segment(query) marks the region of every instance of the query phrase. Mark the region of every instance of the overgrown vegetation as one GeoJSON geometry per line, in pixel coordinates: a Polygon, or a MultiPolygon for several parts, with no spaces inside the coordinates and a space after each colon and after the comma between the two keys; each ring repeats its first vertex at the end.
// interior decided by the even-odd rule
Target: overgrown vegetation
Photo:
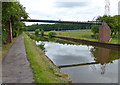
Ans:
{"type": "Polygon", "coordinates": [[[34,82],[39,85],[39,83],[64,83],[69,82],[64,78],[68,75],[60,73],[56,67],[50,63],[50,62],[46,56],[45,57],[44,52],[39,49],[31,39],[30,41],[30,39],[25,33],[24,37],[25,47],[29,62],[30,62],[30,67],[31,67],[34,74],[34,82]]]}
{"type": "Polygon", "coordinates": [[[21,23],[21,18],[27,19],[28,17],[28,15],[25,10],[25,6],[24,8],[23,5],[22,5],[18,2],[2,2],[2,43],[4,44],[8,43],[8,38],[9,34],[8,36],[9,30],[9,24],[11,21],[12,29],[12,36],[15,37],[22,33],[25,28],[25,25],[22,21],[21,23]]]}

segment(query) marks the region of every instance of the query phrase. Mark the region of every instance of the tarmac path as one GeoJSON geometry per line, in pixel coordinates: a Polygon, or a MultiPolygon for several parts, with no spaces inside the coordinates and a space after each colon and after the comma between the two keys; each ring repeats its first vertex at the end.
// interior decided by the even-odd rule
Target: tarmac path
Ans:
{"type": "Polygon", "coordinates": [[[25,34],[20,35],[10,48],[5,56],[5,57],[2,62],[2,83],[32,83],[34,82],[33,78],[33,74],[31,69],[29,65],[30,65],[27,59],[25,48],[24,41],[24,37],[22,36],[25,34]]]}

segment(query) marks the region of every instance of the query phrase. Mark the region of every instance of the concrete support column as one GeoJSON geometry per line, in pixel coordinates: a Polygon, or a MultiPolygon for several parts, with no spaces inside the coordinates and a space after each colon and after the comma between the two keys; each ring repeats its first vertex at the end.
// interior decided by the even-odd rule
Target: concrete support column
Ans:
{"type": "Polygon", "coordinates": [[[105,42],[109,42],[110,40],[111,31],[109,26],[108,26],[106,22],[105,22],[101,25],[99,25],[99,41],[104,43],[105,42]]]}

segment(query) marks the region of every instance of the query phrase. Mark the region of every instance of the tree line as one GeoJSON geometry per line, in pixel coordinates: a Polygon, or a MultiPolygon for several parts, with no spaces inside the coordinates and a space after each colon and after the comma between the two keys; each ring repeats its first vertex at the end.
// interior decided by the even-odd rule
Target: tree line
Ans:
{"type": "Polygon", "coordinates": [[[63,24],[59,23],[54,23],[56,24],[35,24],[28,26],[26,26],[26,31],[35,31],[37,29],[47,31],[55,30],[56,31],[69,30],[73,30],[86,29],[90,29],[91,25],[90,27],[90,24],[85,24],[87,25],[83,24],[65,24],[61,23],[63,24]]]}
{"type": "Polygon", "coordinates": [[[18,1],[16,2],[2,2],[2,42],[3,44],[7,43],[7,41],[9,36],[8,32],[9,34],[9,24],[11,21],[12,29],[12,37],[15,37],[22,33],[25,28],[25,25],[22,21],[21,23],[21,18],[26,19],[28,18],[28,15],[25,10],[25,6],[24,8],[23,5],[21,5],[18,1]]]}
{"type": "MultiPolygon", "coordinates": [[[[119,19],[120,19],[120,15],[110,16],[105,15],[103,16],[99,16],[96,20],[96,21],[101,22],[106,22],[110,28],[111,30],[111,37],[114,36],[116,36],[119,32],[120,28],[120,24],[119,19]]],[[[92,30],[92,31],[94,34],[99,33],[99,26],[97,25],[93,25],[91,26],[92,30]]]]}
{"type": "MultiPolygon", "coordinates": [[[[87,29],[92,29],[92,31],[94,34],[99,33],[99,25],[95,25],[85,24],[65,24],[61,23],[63,24],[59,23],[54,23],[56,24],[35,24],[27,26],[26,27],[26,31],[35,31],[37,29],[47,31],[55,30],[56,31],[68,30],[72,30],[87,29]]],[[[106,22],[110,28],[111,30],[111,36],[117,35],[120,28],[120,22],[118,22],[119,19],[117,18],[120,18],[120,16],[119,15],[111,16],[103,15],[105,16],[99,16],[96,20],[96,22],[106,22]]],[[[90,22],[89,20],[88,22],[90,22]]]]}
{"type": "MultiPolygon", "coordinates": [[[[9,30],[9,24],[7,23],[11,22],[12,26],[12,37],[15,37],[19,35],[24,31],[26,30],[29,31],[35,31],[35,29],[39,29],[40,31],[42,30],[47,31],[56,30],[54,31],[69,30],[74,30],[85,29],[89,29],[93,28],[94,29],[93,31],[94,33],[98,33],[99,32],[98,30],[99,28],[97,24],[97,26],[88,24],[65,24],[61,23],[63,24],[58,23],[52,24],[34,24],[29,26],[25,26],[25,25],[22,21],[21,23],[21,19],[27,19],[29,17],[25,10],[25,6],[24,8],[23,5],[21,5],[18,1],[16,2],[2,2],[2,42],[3,44],[7,43],[7,39],[9,35],[8,36],[9,30]]],[[[96,21],[101,22],[106,22],[109,26],[111,30],[111,36],[116,35],[118,34],[120,27],[120,22],[117,21],[120,19],[120,16],[117,15],[113,16],[109,16],[103,15],[105,16],[99,16],[96,20],[96,21]]]]}

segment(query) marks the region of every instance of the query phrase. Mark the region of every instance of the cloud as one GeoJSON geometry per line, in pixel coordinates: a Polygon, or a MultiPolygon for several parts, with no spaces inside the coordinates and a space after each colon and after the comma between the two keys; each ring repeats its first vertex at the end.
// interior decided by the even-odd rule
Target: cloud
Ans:
{"type": "MultiPolygon", "coordinates": [[[[20,0],[21,4],[25,7],[26,7],[26,11],[28,12],[31,19],[43,19],[47,20],[45,19],[52,20],[58,20],[60,19],[64,21],[86,21],[91,20],[96,16],[103,16],[105,11],[105,0],[20,0]]],[[[120,0],[110,0],[110,15],[112,16],[118,14],[118,1],[120,1],[120,0]]],[[[119,12],[120,14],[120,11],[119,12]]]]}
{"type": "Polygon", "coordinates": [[[68,8],[81,7],[89,6],[88,5],[88,3],[86,2],[56,2],[55,5],[55,7],[59,7],[68,8]]]}
{"type": "Polygon", "coordinates": [[[120,16],[120,2],[119,0],[118,7],[118,13],[120,16]]]}

